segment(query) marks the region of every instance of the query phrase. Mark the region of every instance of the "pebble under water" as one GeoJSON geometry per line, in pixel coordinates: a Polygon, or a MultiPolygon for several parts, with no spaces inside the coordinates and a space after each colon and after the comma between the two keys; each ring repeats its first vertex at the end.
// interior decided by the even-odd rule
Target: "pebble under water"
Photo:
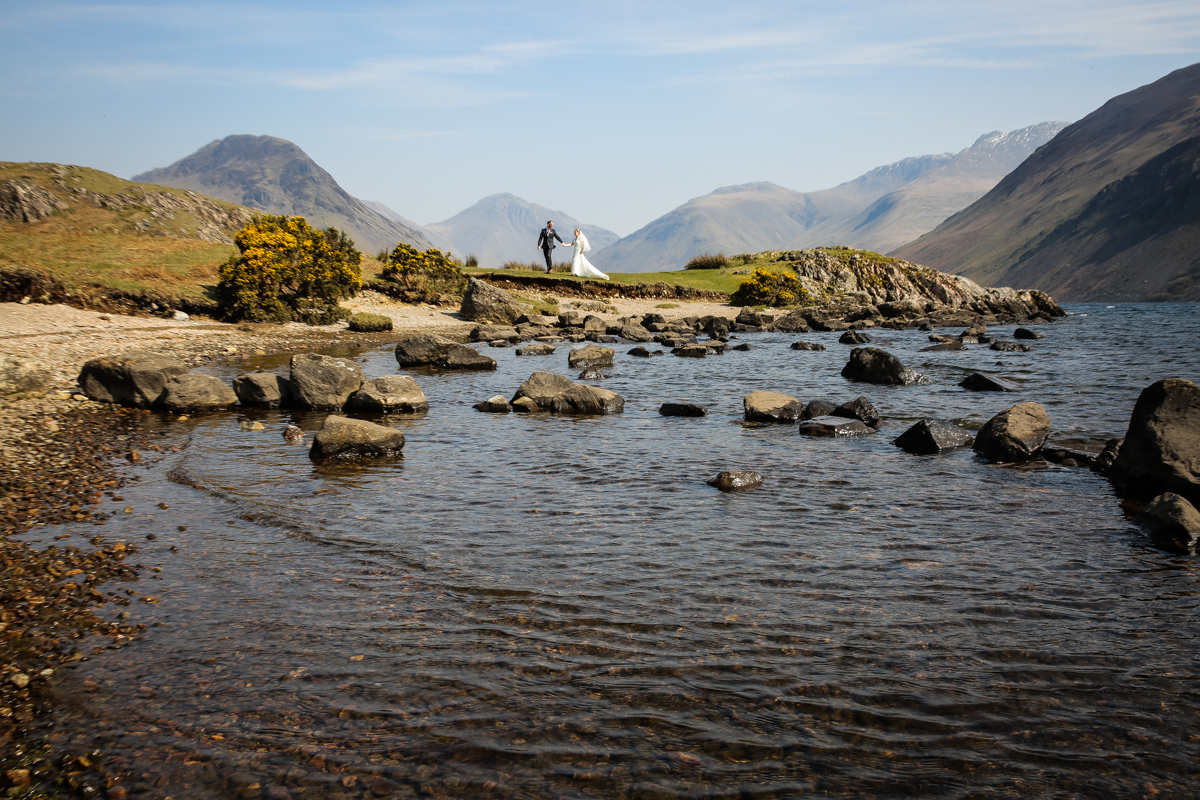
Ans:
{"type": "MultiPolygon", "coordinates": [[[[138,541],[144,572],[130,606],[106,606],[151,626],[133,646],[106,649],[59,676],[55,741],[65,750],[100,749],[126,777],[128,797],[227,798],[494,797],[498,798],[973,797],[1193,797],[1200,791],[1198,560],[1157,551],[1130,523],[1106,480],[1083,468],[990,465],[966,449],[936,458],[907,455],[890,442],[916,420],[930,415],[976,427],[1007,406],[1031,399],[1048,408],[1055,444],[1095,449],[1124,432],[1138,392],[1161,377],[1200,379],[1200,306],[1070,305],[1071,317],[1041,327],[1033,352],[918,352],[931,343],[918,331],[871,333],[878,343],[930,378],[930,386],[884,387],[850,383],[839,376],[850,350],[833,333],[741,335],[754,349],[701,359],[618,357],[604,386],[626,397],[625,414],[592,418],[478,413],[470,406],[497,393],[509,397],[534,369],[569,375],[566,343],[552,356],[531,358],[484,346],[500,367],[489,373],[413,373],[431,404],[428,414],[385,418],[408,437],[402,461],[318,465],[279,435],[289,422],[315,432],[322,415],[244,410],[180,420],[149,416],[146,431],[171,454],[131,470],[141,479],[122,490],[108,524],[47,526],[23,538],[49,543],[64,533],[138,541]],[[882,432],[858,440],[809,439],[792,427],[742,424],[742,395],[759,388],[840,402],[865,394],[886,420],[882,432]],[[766,477],[762,489],[725,495],[704,482],[726,469],[752,469],[766,477]],[[969,393],[956,386],[972,370],[1006,376],[1023,385],[1019,394],[969,393]],[[663,418],[657,408],[669,400],[705,404],[705,418],[663,418]],[[792,352],[796,338],[824,343],[826,352],[792,352]],[[262,421],[263,431],[241,430],[243,420],[262,421]]],[[[356,354],[368,378],[398,372],[391,348],[356,354]]],[[[256,359],[238,366],[286,368],[286,360],[256,359]]]]}

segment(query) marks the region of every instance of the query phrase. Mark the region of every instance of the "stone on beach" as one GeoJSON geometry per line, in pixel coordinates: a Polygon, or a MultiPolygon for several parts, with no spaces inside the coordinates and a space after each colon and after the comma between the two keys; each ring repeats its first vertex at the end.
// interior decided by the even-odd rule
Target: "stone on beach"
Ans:
{"type": "Polygon", "coordinates": [[[185,374],[189,371],[183,363],[173,358],[142,351],[135,351],[110,358],[98,358],[86,361],[77,380],[84,395],[95,401],[145,409],[160,403],[168,381],[173,377],[185,374]]]}
{"type": "Polygon", "coordinates": [[[965,446],[972,442],[972,437],[964,430],[951,422],[927,417],[915,424],[894,440],[893,444],[908,452],[916,454],[935,454],[965,446]]]}
{"type": "Polygon", "coordinates": [[[416,380],[409,376],[392,375],[368,379],[363,383],[362,387],[349,396],[345,405],[347,411],[363,413],[415,413],[428,411],[428,402],[416,380]]]}
{"type": "Polygon", "coordinates": [[[292,399],[290,379],[282,375],[265,370],[239,374],[232,382],[232,388],[242,405],[247,406],[274,408],[289,405],[292,399]]]}
{"type": "Polygon", "coordinates": [[[668,402],[661,405],[659,411],[660,415],[665,416],[699,417],[707,415],[707,411],[703,406],[692,403],[672,403],[668,402]]]}
{"type": "Polygon", "coordinates": [[[1018,462],[1027,461],[1037,457],[1050,432],[1049,416],[1041,405],[1033,402],[1025,402],[1006,409],[990,419],[977,434],[973,448],[984,457],[992,461],[1003,462],[1018,462]]]}
{"type": "Polygon", "coordinates": [[[20,393],[43,393],[49,390],[52,384],[52,374],[48,367],[41,362],[33,359],[17,358],[0,352],[0,396],[7,396],[20,393]]]}
{"type": "Polygon", "coordinates": [[[745,395],[743,402],[744,408],[744,416],[747,421],[756,421],[780,423],[791,423],[796,421],[800,418],[802,410],[799,399],[782,393],[767,391],[756,391],[745,395]]]}
{"type": "Polygon", "coordinates": [[[1200,387],[1188,380],[1173,378],[1154,383],[1141,392],[1132,412],[1128,430],[1108,474],[1122,492],[1137,499],[1145,500],[1164,492],[1171,492],[1181,495],[1194,505],[1200,505],[1200,387]]]}
{"type": "Polygon", "coordinates": [[[841,372],[842,376],[850,380],[887,385],[906,385],[926,384],[930,383],[923,375],[903,365],[897,357],[879,348],[853,348],[848,362],[841,372]]]}
{"type": "Polygon", "coordinates": [[[191,373],[174,377],[168,381],[163,394],[162,403],[168,410],[177,413],[225,409],[235,405],[238,401],[237,394],[223,381],[215,376],[191,373]]]}
{"type": "Polygon", "coordinates": [[[760,487],[763,482],[763,477],[758,473],[751,471],[723,471],[713,478],[708,480],[708,484],[724,492],[741,491],[748,490],[760,487]]]}
{"type": "Polygon", "coordinates": [[[612,366],[615,349],[592,344],[576,350],[571,350],[568,355],[568,365],[572,368],[583,369],[592,366],[612,366]]]}
{"type": "Polygon", "coordinates": [[[1157,545],[1172,552],[1184,554],[1196,554],[1200,547],[1200,513],[1186,498],[1171,492],[1166,492],[1158,496],[1134,519],[1134,523],[1140,527],[1151,539],[1157,545]]]}
{"type": "Polygon", "coordinates": [[[295,404],[301,408],[315,410],[340,410],[350,395],[362,386],[364,379],[363,371],[352,359],[334,357],[318,354],[299,354],[292,356],[290,364],[290,384],[295,404]]]}
{"type": "Polygon", "coordinates": [[[468,286],[460,308],[460,314],[465,318],[474,322],[508,325],[515,323],[525,312],[513,297],[506,292],[473,277],[468,277],[468,286]]]}
{"type": "Polygon", "coordinates": [[[873,428],[856,419],[851,419],[835,416],[821,416],[799,422],[797,428],[799,433],[810,436],[823,437],[843,437],[865,435],[875,432],[873,428]]]}
{"type": "Polygon", "coordinates": [[[501,395],[496,395],[473,406],[475,410],[488,413],[509,413],[513,410],[508,401],[501,395]]]}
{"type": "Polygon", "coordinates": [[[315,459],[348,459],[366,457],[392,457],[400,455],[405,443],[405,436],[398,430],[366,421],[333,415],[327,417],[321,429],[317,434],[309,453],[315,459]]]}
{"type": "Polygon", "coordinates": [[[1020,391],[1021,387],[1009,380],[976,372],[968,376],[959,383],[960,387],[973,391],[1015,392],[1020,391]]]}

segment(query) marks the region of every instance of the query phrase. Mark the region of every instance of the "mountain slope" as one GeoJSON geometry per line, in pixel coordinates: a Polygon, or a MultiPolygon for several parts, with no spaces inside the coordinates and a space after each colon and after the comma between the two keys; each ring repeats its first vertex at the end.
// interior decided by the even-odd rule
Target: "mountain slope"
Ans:
{"type": "Polygon", "coordinates": [[[342,189],[329,173],[316,164],[297,145],[285,140],[268,136],[234,135],[214,142],[168,167],[148,171],[134,177],[135,181],[192,190],[213,197],[275,214],[304,216],[314,227],[335,227],[346,231],[362,251],[372,254],[380,249],[393,247],[400,240],[425,249],[432,246],[424,232],[417,227],[385,217],[342,189]]]}
{"type": "Polygon", "coordinates": [[[986,285],[1029,285],[1068,300],[1200,299],[1200,112],[1200,65],[1192,65],[1116,98],[1064,130],[975,203],[919,239],[898,249],[895,255],[969,277],[986,285]]]}
{"type": "Polygon", "coordinates": [[[867,250],[886,252],[909,242],[934,228],[948,217],[981,197],[1036,150],[1068,125],[1064,122],[1046,122],[1009,132],[997,131],[983,135],[972,145],[956,154],[943,166],[923,173],[899,189],[884,195],[865,208],[854,213],[836,215],[807,231],[791,246],[806,247],[842,243],[867,250]]]}
{"type": "Polygon", "coordinates": [[[571,242],[574,228],[581,229],[596,252],[617,241],[618,235],[601,227],[580,222],[572,217],[507,193],[487,196],[471,207],[444,221],[425,226],[432,236],[439,237],[452,243],[457,252],[464,255],[473,254],[479,259],[479,267],[496,268],[508,260],[523,261],[540,260],[536,247],[539,232],[548,220],[552,220],[564,241],[571,242]]]}
{"type": "Polygon", "coordinates": [[[461,252],[454,248],[452,243],[444,237],[431,231],[426,227],[404,217],[379,201],[361,200],[364,204],[386,218],[399,223],[415,230],[419,230],[437,248],[445,253],[452,253],[461,257],[461,252]]]}

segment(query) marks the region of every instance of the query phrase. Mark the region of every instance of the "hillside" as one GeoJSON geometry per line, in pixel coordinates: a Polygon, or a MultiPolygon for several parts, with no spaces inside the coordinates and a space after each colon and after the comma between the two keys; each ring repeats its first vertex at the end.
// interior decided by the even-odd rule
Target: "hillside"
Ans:
{"type": "Polygon", "coordinates": [[[469,208],[446,220],[425,226],[431,234],[450,242],[456,251],[462,255],[475,254],[481,267],[497,267],[509,260],[527,262],[537,258],[536,245],[539,233],[548,219],[553,221],[562,238],[570,243],[575,227],[582,230],[596,252],[618,241],[618,235],[601,227],[581,222],[563,212],[550,209],[507,193],[485,197],[469,208]]]}
{"type": "Polygon", "coordinates": [[[165,168],[154,169],[134,177],[133,181],[185,189],[274,214],[304,216],[313,227],[323,228],[331,226],[346,231],[364,253],[372,254],[403,241],[423,249],[433,246],[420,228],[384,216],[349,194],[299,147],[286,140],[268,136],[234,135],[211,143],[189,156],[165,168]]]}
{"type": "Polygon", "coordinates": [[[218,266],[235,251],[231,237],[252,217],[253,210],[198,195],[192,191],[138,184],[94,169],[56,164],[0,162],[0,269],[30,269],[50,274],[71,286],[95,284],[113,289],[201,297],[205,286],[216,285],[218,266]]]}
{"type": "Polygon", "coordinates": [[[949,153],[912,157],[875,169],[833,188],[802,194],[768,182],[720,188],[708,195],[692,199],[604,251],[594,259],[603,270],[635,271],[679,269],[695,254],[723,252],[730,254],[760,250],[764,247],[790,249],[839,244],[874,250],[888,250],[907,242],[983,195],[1021,161],[1060,130],[1066,123],[1048,122],[1015,131],[984,134],[971,146],[954,155],[949,153]]]}
{"type": "Polygon", "coordinates": [[[1200,300],[1200,65],[1192,65],[1116,98],[1064,130],[975,203],[919,239],[894,251],[898,256],[966,276],[986,285],[1023,285],[1042,289],[1064,300],[1200,300]]]}

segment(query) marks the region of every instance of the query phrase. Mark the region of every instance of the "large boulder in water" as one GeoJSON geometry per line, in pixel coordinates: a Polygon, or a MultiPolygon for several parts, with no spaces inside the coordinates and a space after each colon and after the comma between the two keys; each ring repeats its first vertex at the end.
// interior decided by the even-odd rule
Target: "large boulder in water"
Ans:
{"type": "Polygon", "coordinates": [[[511,402],[515,403],[522,398],[528,398],[536,404],[539,409],[546,410],[550,409],[553,398],[574,386],[574,382],[567,378],[558,374],[541,371],[536,371],[522,384],[514,395],[511,402]]]}
{"type": "Polygon", "coordinates": [[[245,406],[276,408],[290,404],[292,399],[290,379],[285,376],[266,371],[239,374],[233,381],[233,389],[239,401],[245,406]]]}
{"type": "Polygon", "coordinates": [[[1164,492],[1173,492],[1182,496],[1194,505],[1200,505],[1200,387],[1188,380],[1174,378],[1159,381],[1142,391],[1134,407],[1127,433],[1108,475],[1123,492],[1138,499],[1148,499],[1164,492]]]}
{"type": "Polygon", "coordinates": [[[568,363],[571,368],[584,369],[591,366],[612,366],[615,353],[613,348],[602,347],[598,345],[588,345],[577,350],[571,350],[568,355],[568,363]]]}
{"type": "Polygon", "coordinates": [[[599,415],[621,413],[624,408],[624,400],[619,394],[603,388],[580,384],[575,384],[570,388],[554,396],[550,402],[550,409],[559,414],[582,415],[599,415]]]}
{"type": "Polygon", "coordinates": [[[317,433],[309,455],[316,459],[339,458],[382,457],[399,456],[405,443],[405,436],[398,430],[366,421],[331,415],[327,417],[321,430],[317,433]]]}
{"type": "Polygon", "coordinates": [[[139,351],[135,351],[112,358],[99,358],[90,360],[84,364],[78,379],[82,392],[92,400],[139,408],[150,408],[160,402],[170,378],[188,373],[188,369],[182,362],[170,357],[139,351]]]}
{"type": "Polygon", "coordinates": [[[766,391],[755,391],[746,395],[743,400],[745,420],[752,421],[790,423],[797,421],[802,413],[802,407],[798,398],[781,393],[766,391]]]}
{"type": "Polygon", "coordinates": [[[525,310],[505,291],[489,285],[475,278],[468,278],[468,287],[461,305],[460,312],[463,317],[476,322],[506,325],[515,324],[518,319],[525,314],[525,310]]]}
{"type": "Polygon", "coordinates": [[[1031,460],[1037,456],[1044,444],[1050,431],[1049,415],[1039,403],[1025,402],[1006,409],[989,420],[977,434],[973,448],[987,459],[1000,462],[1018,462],[1031,460]]]}
{"type": "Polygon", "coordinates": [[[855,347],[851,352],[849,361],[841,372],[842,376],[850,380],[887,385],[903,385],[928,384],[929,380],[919,373],[904,366],[897,357],[881,349],[872,347],[860,348],[855,347]]]}
{"type": "Polygon", "coordinates": [[[972,442],[972,438],[965,430],[950,422],[927,417],[914,425],[894,440],[893,444],[908,452],[916,454],[935,454],[965,446],[972,442]]]}
{"type": "Polygon", "coordinates": [[[163,394],[162,403],[168,410],[178,413],[224,409],[236,405],[238,400],[234,391],[220,379],[214,376],[190,373],[174,377],[168,381],[163,394]]]}
{"type": "Polygon", "coordinates": [[[491,370],[496,368],[496,361],[469,346],[451,341],[438,336],[425,334],[411,337],[396,344],[395,354],[398,364],[403,368],[409,368],[425,366],[443,369],[471,370],[476,369],[491,370]]]}
{"type": "Polygon", "coordinates": [[[428,411],[428,402],[419,385],[412,377],[395,375],[374,378],[366,380],[361,388],[350,395],[345,404],[345,410],[362,413],[415,413],[428,411]]]}
{"type": "Polygon", "coordinates": [[[970,391],[983,391],[1016,392],[1020,391],[1021,387],[1009,380],[999,377],[976,372],[968,376],[958,385],[970,391]]]}
{"type": "Polygon", "coordinates": [[[300,408],[316,410],[340,410],[350,395],[362,386],[364,378],[361,368],[351,359],[334,357],[318,354],[297,354],[292,357],[290,364],[290,381],[294,401],[300,408]]]}
{"type": "Polygon", "coordinates": [[[1200,512],[1184,498],[1175,493],[1167,492],[1158,496],[1133,520],[1158,546],[1176,553],[1195,554],[1200,548],[1200,512]]]}

